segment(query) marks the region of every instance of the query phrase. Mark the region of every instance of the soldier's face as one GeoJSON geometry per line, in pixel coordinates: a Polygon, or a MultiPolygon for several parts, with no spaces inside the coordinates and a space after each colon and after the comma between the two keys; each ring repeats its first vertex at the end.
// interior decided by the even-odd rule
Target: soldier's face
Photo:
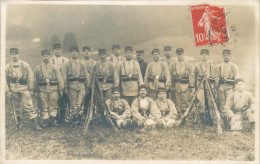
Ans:
{"type": "Polygon", "coordinates": [[[117,56],[121,55],[120,54],[120,49],[119,48],[115,48],[112,50],[114,55],[117,56]]]}
{"type": "Polygon", "coordinates": [[[245,87],[245,83],[243,82],[239,82],[235,85],[235,89],[240,92],[244,91],[245,87]]]}
{"type": "Polygon", "coordinates": [[[56,55],[60,55],[62,50],[60,49],[62,48],[55,48],[54,51],[55,56],[56,55]]]}
{"type": "Polygon", "coordinates": [[[160,54],[156,52],[155,53],[154,51],[153,56],[154,61],[158,61],[159,60],[159,56],[160,54]]]}
{"type": "Polygon", "coordinates": [[[43,54],[42,57],[44,63],[49,63],[49,59],[50,55],[48,54],[43,54]]]}
{"type": "Polygon", "coordinates": [[[132,55],[133,55],[132,51],[126,51],[125,54],[126,59],[132,59],[132,55]]]}
{"type": "Polygon", "coordinates": [[[163,100],[167,97],[166,96],[165,92],[159,92],[158,95],[159,100],[163,100]]]}
{"type": "Polygon", "coordinates": [[[208,61],[207,60],[209,56],[210,55],[206,53],[202,53],[201,55],[201,59],[204,61],[208,61]]]}
{"type": "Polygon", "coordinates": [[[139,61],[143,59],[143,54],[141,53],[137,53],[136,57],[138,58],[135,58],[139,61]]]}
{"type": "Polygon", "coordinates": [[[83,52],[84,58],[89,58],[89,57],[91,53],[92,52],[88,50],[84,50],[83,52]]]}
{"type": "Polygon", "coordinates": [[[171,50],[167,50],[166,52],[165,50],[165,56],[167,57],[171,57],[172,55],[172,51],[171,50]]]}
{"type": "Polygon", "coordinates": [[[183,55],[184,54],[180,53],[176,55],[178,56],[177,57],[178,61],[180,61],[180,62],[184,60],[183,55]]]}
{"type": "Polygon", "coordinates": [[[100,55],[99,53],[100,60],[102,61],[106,61],[106,54],[105,53],[101,53],[100,55]]]}
{"type": "Polygon", "coordinates": [[[118,100],[120,97],[120,92],[118,91],[113,92],[113,96],[112,94],[114,100],[118,100]]]}
{"type": "Polygon", "coordinates": [[[71,52],[72,58],[76,59],[77,57],[78,59],[79,52],[76,50],[72,50],[71,52]]]}
{"type": "Polygon", "coordinates": [[[229,54],[223,54],[224,62],[229,62],[230,61],[231,55],[229,54]]]}
{"type": "Polygon", "coordinates": [[[145,88],[141,88],[143,89],[140,89],[139,94],[141,97],[145,97],[147,94],[147,90],[145,88]]]}
{"type": "Polygon", "coordinates": [[[12,59],[13,62],[17,62],[19,58],[19,54],[17,53],[11,53],[10,55],[12,59]]]}

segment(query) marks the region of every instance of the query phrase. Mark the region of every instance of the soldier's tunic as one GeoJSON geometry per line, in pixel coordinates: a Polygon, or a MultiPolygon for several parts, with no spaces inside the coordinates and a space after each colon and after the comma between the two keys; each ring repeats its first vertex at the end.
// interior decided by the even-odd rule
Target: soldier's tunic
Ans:
{"type": "MultiPolygon", "coordinates": [[[[250,92],[246,90],[242,92],[234,91],[234,92],[230,94],[226,101],[226,103],[224,108],[224,112],[226,116],[235,118],[235,122],[240,122],[242,122],[242,118],[245,116],[247,117],[249,122],[255,122],[255,110],[256,108],[255,103],[255,99],[251,92],[250,92]]],[[[242,127],[241,123],[240,123],[238,127],[236,126],[233,127],[231,123],[231,130],[241,130],[242,128],[242,127]]]]}
{"type": "Polygon", "coordinates": [[[158,99],[155,102],[161,113],[164,126],[167,127],[168,127],[174,124],[178,115],[177,111],[175,107],[175,104],[169,99],[162,100],[158,99]]]}
{"type": "Polygon", "coordinates": [[[126,60],[125,57],[124,57],[120,55],[121,56],[116,56],[114,54],[110,55],[108,58],[107,56],[107,61],[111,62],[111,64],[112,62],[115,67],[118,73],[119,71],[120,63],[126,60]]]}
{"type": "Polygon", "coordinates": [[[119,81],[118,72],[117,72],[115,67],[111,62],[107,61],[103,62],[99,61],[97,61],[93,68],[91,72],[91,77],[93,77],[95,73],[96,75],[96,76],[99,81],[99,84],[102,91],[103,89],[103,95],[105,99],[106,100],[112,97],[112,87],[118,87],[119,85],[119,81]]]}
{"type": "Polygon", "coordinates": [[[149,95],[151,98],[155,100],[157,96],[156,95],[156,90],[161,87],[162,88],[170,87],[171,85],[171,79],[168,66],[167,65],[165,62],[158,61],[156,62],[152,61],[154,62],[149,63],[147,67],[145,75],[144,82],[148,89],[149,95]]]}
{"type": "Polygon", "coordinates": [[[90,74],[91,71],[93,67],[96,63],[96,61],[92,59],[87,59],[89,60],[83,59],[83,64],[84,62],[85,71],[86,69],[89,74],[90,74]]]}
{"type": "Polygon", "coordinates": [[[127,121],[126,120],[126,119],[131,117],[131,109],[127,101],[123,99],[120,99],[116,101],[112,99],[108,99],[106,102],[108,108],[112,116],[113,120],[114,121],[115,121],[118,127],[121,127],[121,124],[127,121]]]}
{"type": "Polygon", "coordinates": [[[143,80],[138,62],[134,60],[127,60],[122,62],[121,63],[119,69],[120,78],[122,95],[126,101],[130,104],[131,104],[138,94],[138,86],[142,84],[143,84],[143,80]]]}
{"type": "Polygon", "coordinates": [[[171,94],[171,100],[175,102],[176,107],[179,114],[181,114],[185,111],[188,106],[190,101],[189,82],[189,78],[191,70],[191,65],[186,61],[177,61],[170,65],[171,82],[173,90],[174,89],[172,93],[171,94]]]}
{"type": "Polygon", "coordinates": [[[35,90],[40,93],[40,97],[41,103],[43,108],[41,116],[42,116],[42,119],[47,119],[50,117],[57,117],[58,104],[58,100],[59,94],[58,96],[58,91],[63,91],[64,87],[64,82],[62,78],[61,73],[58,67],[50,63],[41,63],[43,64],[37,66],[35,72],[35,90]]]}
{"type": "Polygon", "coordinates": [[[84,97],[85,93],[85,87],[89,85],[90,84],[86,84],[89,82],[89,76],[88,72],[85,71],[83,63],[79,60],[78,59],[74,60],[75,59],[70,59],[69,61],[65,63],[62,67],[62,75],[64,80],[64,84],[65,90],[68,89],[70,102],[71,103],[72,113],[74,115],[76,114],[77,110],[77,109],[80,105],[84,97]]]}
{"type": "Polygon", "coordinates": [[[131,108],[132,106],[132,115],[133,117],[137,122],[139,126],[145,125],[143,126],[152,126],[157,124],[157,121],[161,119],[161,113],[156,104],[154,100],[153,100],[149,97],[141,98],[139,95],[133,102],[131,108]]]}
{"type": "Polygon", "coordinates": [[[238,66],[231,62],[227,62],[229,63],[222,63],[217,66],[217,73],[219,80],[219,85],[217,89],[218,103],[219,103],[220,111],[223,111],[226,100],[233,91],[234,85],[234,81],[240,77],[238,66]]]}
{"type": "MultiPolygon", "coordinates": [[[[216,73],[216,69],[212,63],[207,61],[208,62],[204,62],[200,61],[201,62],[196,63],[194,67],[192,69],[190,76],[190,85],[192,88],[196,85],[198,86],[200,81],[202,80],[202,77],[205,73],[209,78],[209,83],[213,89],[218,85],[218,78],[216,73]]],[[[198,93],[197,96],[199,103],[198,101],[198,106],[200,113],[205,113],[205,102],[204,87],[206,87],[207,88],[205,83],[203,84],[202,84],[198,93]]],[[[208,89],[206,89],[206,93],[207,95],[209,108],[212,109],[213,107],[213,105],[210,100],[211,100],[210,94],[208,89]]],[[[199,89],[198,87],[197,89],[199,89]]]]}
{"type": "Polygon", "coordinates": [[[172,57],[170,58],[165,57],[161,59],[161,61],[166,63],[168,67],[171,67],[169,66],[177,60],[177,59],[172,57]]]}
{"type": "Polygon", "coordinates": [[[55,65],[61,70],[64,63],[66,63],[69,59],[65,57],[61,56],[57,56],[55,55],[50,58],[50,63],[54,64],[55,65]]]}
{"type": "Polygon", "coordinates": [[[139,61],[138,62],[141,70],[142,76],[143,80],[144,79],[146,70],[148,64],[145,62],[143,61],[145,60],[141,60],[139,61]]]}
{"type": "Polygon", "coordinates": [[[30,119],[36,118],[37,116],[36,110],[34,106],[33,105],[32,98],[30,92],[31,91],[32,93],[33,89],[33,83],[34,77],[33,72],[30,67],[25,61],[19,60],[16,62],[11,62],[6,65],[6,84],[5,91],[7,92],[11,91],[13,94],[13,100],[17,115],[17,116],[21,116],[22,114],[22,108],[19,106],[22,104],[24,108],[25,111],[29,113],[30,117],[30,119]],[[10,84],[10,89],[9,87],[10,84]]]}

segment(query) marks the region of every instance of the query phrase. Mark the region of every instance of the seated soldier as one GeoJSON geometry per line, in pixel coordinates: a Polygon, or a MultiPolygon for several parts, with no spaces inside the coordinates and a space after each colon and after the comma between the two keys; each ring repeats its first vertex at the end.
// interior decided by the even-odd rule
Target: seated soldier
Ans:
{"type": "Polygon", "coordinates": [[[242,127],[242,122],[243,118],[247,117],[248,121],[251,125],[251,131],[254,135],[255,123],[254,113],[255,109],[255,102],[254,97],[250,91],[246,90],[245,83],[243,79],[240,78],[235,80],[235,91],[227,98],[224,110],[225,115],[231,118],[230,125],[231,123],[231,130],[235,132],[241,131],[242,127]]]}
{"type": "Polygon", "coordinates": [[[155,102],[161,113],[162,117],[163,126],[166,127],[171,128],[175,125],[177,116],[178,116],[177,109],[176,111],[175,105],[171,100],[166,98],[166,89],[164,88],[158,88],[157,92],[157,96],[158,98],[155,102]]]}
{"type": "Polygon", "coordinates": [[[112,91],[112,98],[107,100],[106,102],[108,109],[109,110],[112,117],[112,121],[116,123],[116,125],[120,128],[128,128],[132,126],[132,122],[130,118],[131,116],[131,110],[129,105],[127,101],[123,99],[120,98],[120,92],[118,87],[114,87],[112,91]]]}
{"type": "Polygon", "coordinates": [[[143,126],[149,129],[150,128],[154,129],[157,125],[157,127],[162,127],[163,125],[161,118],[161,113],[156,104],[151,98],[147,96],[147,89],[145,85],[140,85],[138,89],[139,95],[134,101],[133,100],[132,107],[133,125],[139,127],[143,127],[143,126]]]}

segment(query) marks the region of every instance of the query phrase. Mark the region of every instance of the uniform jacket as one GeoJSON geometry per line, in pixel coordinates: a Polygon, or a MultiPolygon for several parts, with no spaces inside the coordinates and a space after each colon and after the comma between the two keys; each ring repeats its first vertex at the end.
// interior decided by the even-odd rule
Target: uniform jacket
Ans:
{"type": "Polygon", "coordinates": [[[162,115],[162,117],[167,117],[167,118],[176,120],[176,119],[178,115],[177,111],[175,107],[175,104],[169,99],[165,99],[167,100],[162,101],[158,99],[155,102],[160,111],[162,115]]]}
{"type": "Polygon", "coordinates": [[[64,87],[64,82],[59,69],[58,66],[56,66],[51,63],[46,64],[42,62],[42,64],[38,65],[35,70],[35,89],[36,91],[45,92],[59,91],[63,91],[64,87]]]}
{"type": "Polygon", "coordinates": [[[121,77],[120,82],[121,80],[121,87],[122,95],[125,96],[137,96],[138,94],[138,86],[142,84],[143,84],[143,79],[142,77],[140,68],[138,62],[132,59],[133,60],[127,61],[127,60],[120,63],[119,70],[119,76],[121,77]],[[125,80],[124,81],[124,77],[128,76],[129,79],[129,75],[131,76],[130,78],[131,80],[125,80]],[[138,78],[133,80],[132,80],[132,77],[138,78]]]}
{"type": "Polygon", "coordinates": [[[57,67],[61,70],[62,69],[62,65],[65,63],[70,59],[67,58],[62,56],[58,57],[55,55],[50,58],[50,63],[55,64],[53,65],[59,66],[57,67]]]}
{"type": "Polygon", "coordinates": [[[96,63],[96,61],[92,59],[87,59],[89,60],[84,59],[82,60],[85,68],[85,71],[86,69],[88,73],[90,73],[93,67],[96,63]]]}
{"type": "Polygon", "coordinates": [[[121,56],[122,55],[118,56],[118,57],[113,54],[111,54],[111,55],[107,57],[107,61],[108,61],[114,64],[114,65],[117,70],[118,72],[119,70],[119,66],[121,62],[126,60],[125,57],[121,56]]]}
{"type": "Polygon", "coordinates": [[[131,109],[127,101],[123,99],[119,99],[118,101],[114,101],[113,99],[108,99],[106,102],[108,108],[111,114],[113,115],[113,113],[119,114],[118,115],[123,117],[123,119],[131,117],[131,109]]]}
{"type": "Polygon", "coordinates": [[[25,61],[19,60],[16,63],[12,61],[6,65],[6,71],[5,69],[6,77],[6,86],[5,91],[7,92],[11,90],[13,92],[17,92],[27,90],[33,91],[33,85],[34,77],[33,72],[29,65],[25,61]],[[23,86],[21,82],[25,82],[23,86]],[[10,84],[10,89],[9,87],[10,84]],[[20,80],[20,84],[19,82],[20,80]]]}
{"type": "Polygon", "coordinates": [[[146,70],[148,64],[145,62],[143,61],[145,60],[140,60],[142,61],[138,61],[141,71],[142,75],[142,78],[144,78],[146,70]]]}

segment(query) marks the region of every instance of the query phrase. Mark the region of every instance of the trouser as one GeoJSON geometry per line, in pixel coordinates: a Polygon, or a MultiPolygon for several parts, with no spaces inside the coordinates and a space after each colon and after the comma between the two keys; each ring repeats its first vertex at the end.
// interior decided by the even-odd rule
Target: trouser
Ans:
{"type": "Polygon", "coordinates": [[[239,113],[234,113],[234,115],[231,120],[230,122],[231,130],[241,130],[242,128],[242,124],[243,118],[247,117],[245,118],[247,118],[249,123],[253,123],[255,122],[255,118],[254,111],[253,111],[250,109],[248,109],[245,113],[237,112],[239,113]]]}
{"type": "Polygon", "coordinates": [[[104,111],[104,105],[103,105],[106,100],[110,99],[112,96],[112,88],[110,88],[106,90],[102,90],[103,95],[104,99],[104,102],[102,102],[103,100],[95,98],[96,101],[97,99],[97,103],[99,106],[98,111],[101,112],[102,115],[104,111]]]}
{"type": "Polygon", "coordinates": [[[35,107],[33,105],[32,98],[30,92],[27,90],[23,91],[17,92],[13,92],[13,98],[12,96],[13,101],[16,111],[17,116],[21,116],[22,114],[22,109],[20,105],[22,104],[24,108],[24,109],[29,115],[30,119],[36,118],[37,117],[37,113],[35,107]]]}
{"type": "Polygon", "coordinates": [[[122,119],[124,118],[117,119],[113,117],[111,117],[113,122],[114,122],[114,125],[115,123],[118,127],[122,127],[123,123],[125,125],[127,121],[127,119],[128,119],[130,118],[126,118],[122,119]]]}
{"type": "Polygon", "coordinates": [[[123,97],[128,103],[130,107],[132,104],[132,103],[136,97],[137,96],[123,96],[123,97]]]}
{"type": "Polygon", "coordinates": [[[43,108],[41,114],[42,119],[48,119],[50,117],[57,117],[58,103],[58,96],[59,96],[57,91],[52,91],[54,92],[40,92],[40,96],[41,102],[43,108]]]}
{"type": "Polygon", "coordinates": [[[175,122],[175,120],[171,118],[167,117],[162,117],[162,120],[164,127],[173,127],[173,126],[175,122]]]}
{"type": "Polygon", "coordinates": [[[175,100],[172,101],[175,103],[175,106],[179,115],[181,115],[185,112],[189,105],[190,99],[190,94],[189,90],[183,91],[176,91],[175,89],[174,94],[175,100]]]}
{"type": "MultiPolygon", "coordinates": [[[[72,111],[72,115],[76,115],[77,113],[77,111],[79,107],[83,100],[85,93],[85,89],[78,90],[70,89],[69,97],[71,105],[72,111]]],[[[81,110],[80,113],[83,109],[83,107],[82,105],[82,109],[79,110],[81,110]]]]}
{"type": "Polygon", "coordinates": [[[223,91],[219,90],[217,90],[217,95],[219,107],[220,112],[223,112],[224,111],[224,107],[226,102],[226,100],[231,93],[232,95],[233,89],[233,88],[228,87],[230,88],[223,87],[223,91]]]}
{"type": "Polygon", "coordinates": [[[153,90],[149,88],[148,91],[148,93],[149,97],[153,99],[154,100],[158,99],[157,98],[157,95],[156,90],[153,90]]]}

